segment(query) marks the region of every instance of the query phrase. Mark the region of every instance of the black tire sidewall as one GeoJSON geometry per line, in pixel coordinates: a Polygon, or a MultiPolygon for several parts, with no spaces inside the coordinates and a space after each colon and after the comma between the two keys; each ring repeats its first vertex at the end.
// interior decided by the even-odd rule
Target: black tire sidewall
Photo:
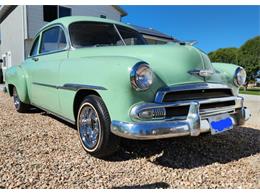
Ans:
{"type": "Polygon", "coordinates": [[[90,95],[85,98],[82,102],[78,112],[77,119],[77,128],[80,140],[83,147],[87,152],[93,155],[98,157],[100,156],[104,156],[105,151],[107,151],[107,147],[109,147],[109,143],[108,143],[111,136],[113,136],[110,132],[110,126],[111,122],[110,117],[106,108],[101,98],[97,96],[93,95],[90,95]],[[100,123],[100,129],[98,141],[95,147],[92,149],[87,148],[84,144],[81,138],[79,128],[79,117],[81,112],[84,107],[84,105],[86,105],[89,104],[94,107],[98,115],[100,123]]]}

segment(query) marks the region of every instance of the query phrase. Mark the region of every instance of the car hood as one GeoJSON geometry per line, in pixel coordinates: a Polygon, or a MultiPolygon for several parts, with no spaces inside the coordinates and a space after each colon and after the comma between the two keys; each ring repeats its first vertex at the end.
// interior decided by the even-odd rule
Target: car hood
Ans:
{"type": "Polygon", "coordinates": [[[85,48],[79,50],[86,51],[80,53],[85,53],[85,57],[117,56],[124,57],[136,58],[140,61],[144,61],[148,63],[158,78],[167,85],[171,85],[188,83],[201,82],[214,81],[212,82],[221,81],[221,79],[216,71],[211,77],[205,78],[189,73],[190,71],[195,70],[205,69],[209,70],[213,70],[211,63],[207,55],[198,49],[192,46],[186,45],[181,45],[177,43],[176,44],[156,45],[125,46],[109,47],[85,48]]]}

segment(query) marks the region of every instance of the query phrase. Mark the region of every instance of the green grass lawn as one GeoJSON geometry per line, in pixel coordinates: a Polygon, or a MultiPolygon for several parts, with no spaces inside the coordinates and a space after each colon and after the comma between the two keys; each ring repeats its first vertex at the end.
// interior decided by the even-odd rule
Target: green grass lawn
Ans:
{"type": "Polygon", "coordinates": [[[260,87],[256,87],[252,88],[248,88],[245,92],[243,88],[240,88],[239,93],[241,94],[256,95],[260,95],[260,87]]]}

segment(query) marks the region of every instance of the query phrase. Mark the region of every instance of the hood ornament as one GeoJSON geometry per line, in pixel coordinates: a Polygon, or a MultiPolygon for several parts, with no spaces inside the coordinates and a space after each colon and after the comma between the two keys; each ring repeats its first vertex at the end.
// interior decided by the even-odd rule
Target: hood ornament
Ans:
{"type": "Polygon", "coordinates": [[[198,43],[198,41],[194,40],[190,40],[192,41],[177,41],[181,44],[179,45],[188,45],[192,46],[198,43]]]}
{"type": "Polygon", "coordinates": [[[186,44],[192,46],[198,43],[198,41],[194,40],[190,40],[192,41],[186,41],[186,44]]]}
{"type": "Polygon", "coordinates": [[[209,77],[213,75],[214,71],[213,70],[203,69],[194,69],[196,70],[192,70],[188,71],[189,74],[194,75],[200,76],[201,77],[205,77],[203,78],[208,77],[209,77]]]}

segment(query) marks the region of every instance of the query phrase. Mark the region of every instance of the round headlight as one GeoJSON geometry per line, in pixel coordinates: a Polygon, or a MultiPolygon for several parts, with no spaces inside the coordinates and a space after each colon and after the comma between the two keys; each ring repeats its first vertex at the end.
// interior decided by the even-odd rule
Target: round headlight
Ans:
{"type": "Polygon", "coordinates": [[[235,85],[240,86],[244,85],[246,80],[246,72],[242,67],[238,67],[235,72],[234,79],[234,81],[235,85]]]}
{"type": "Polygon", "coordinates": [[[140,91],[146,90],[152,85],[153,79],[153,73],[148,64],[144,62],[140,62],[138,63],[132,67],[130,74],[130,81],[132,86],[135,90],[140,91]]]}

